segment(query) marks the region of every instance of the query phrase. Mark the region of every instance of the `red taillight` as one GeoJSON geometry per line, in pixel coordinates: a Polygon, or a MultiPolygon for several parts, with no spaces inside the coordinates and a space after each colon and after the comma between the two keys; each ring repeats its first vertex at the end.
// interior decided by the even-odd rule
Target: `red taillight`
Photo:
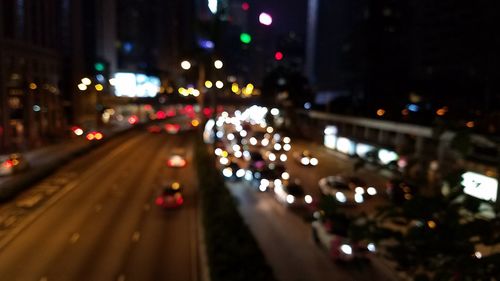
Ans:
{"type": "Polygon", "coordinates": [[[12,168],[14,165],[12,161],[13,160],[7,160],[1,164],[6,168],[12,168]]]}
{"type": "Polygon", "coordinates": [[[159,206],[162,206],[164,203],[165,202],[163,197],[157,197],[155,201],[155,204],[159,206]]]}
{"type": "Polygon", "coordinates": [[[138,121],[138,117],[134,115],[134,116],[129,117],[128,120],[129,124],[133,125],[137,123],[138,121]]]}
{"type": "Polygon", "coordinates": [[[86,136],[86,137],[89,141],[94,139],[95,137],[94,133],[88,133],[86,136]]]}
{"type": "Polygon", "coordinates": [[[181,196],[177,197],[176,202],[178,205],[182,205],[183,203],[183,198],[184,197],[181,196]]]}
{"type": "Polygon", "coordinates": [[[101,140],[103,138],[103,134],[101,133],[95,133],[94,136],[96,140],[101,140]]]}

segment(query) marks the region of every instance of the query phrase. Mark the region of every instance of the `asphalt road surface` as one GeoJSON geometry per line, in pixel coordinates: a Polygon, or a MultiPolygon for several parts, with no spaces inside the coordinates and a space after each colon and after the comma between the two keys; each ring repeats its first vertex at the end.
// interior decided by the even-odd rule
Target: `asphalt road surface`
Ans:
{"type": "Polygon", "coordinates": [[[0,280],[31,280],[36,281],[75,280],[199,280],[198,267],[198,214],[197,191],[192,161],[193,133],[182,133],[178,135],[151,134],[144,130],[140,132],[131,132],[111,140],[88,154],[70,163],[11,202],[0,206],[0,280]],[[154,198],[159,190],[159,184],[166,180],[177,180],[184,185],[185,204],[178,210],[164,210],[154,204],[154,198]],[[165,165],[166,159],[172,149],[182,147],[187,151],[188,166],[183,168],[169,168],[165,165]]]}

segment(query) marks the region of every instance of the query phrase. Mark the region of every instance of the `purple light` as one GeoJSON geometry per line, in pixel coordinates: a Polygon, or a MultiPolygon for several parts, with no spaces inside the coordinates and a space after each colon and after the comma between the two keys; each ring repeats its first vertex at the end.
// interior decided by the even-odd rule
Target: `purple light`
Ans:
{"type": "Polygon", "coordinates": [[[198,45],[203,49],[212,49],[214,48],[214,44],[213,41],[208,40],[204,39],[199,39],[198,41],[198,45]]]}
{"type": "Polygon", "coordinates": [[[263,12],[259,16],[259,22],[264,25],[268,26],[271,25],[272,21],[272,17],[268,14],[263,12]]]}

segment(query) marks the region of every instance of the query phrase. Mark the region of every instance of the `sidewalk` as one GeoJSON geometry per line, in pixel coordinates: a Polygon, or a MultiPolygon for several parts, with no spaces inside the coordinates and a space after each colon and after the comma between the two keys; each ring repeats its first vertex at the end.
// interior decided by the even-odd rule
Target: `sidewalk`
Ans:
{"type": "MultiPolygon", "coordinates": [[[[50,174],[60,166],[74,157],[89,150],[98,145],[104,142],[90,142],[86,140],[84,136],[80,137],[66,140],[60,143],[39,148],[23,153],[30,166],[28,170],[9,176],[0,177],[0,202],[8,200],[24,189],[28,186],[50,174]]],[[[127,124],[122,124],[124,125],[103,129],[104,141],[108,140],[112,137],[126,131],[132,127],[127,124]]]]}

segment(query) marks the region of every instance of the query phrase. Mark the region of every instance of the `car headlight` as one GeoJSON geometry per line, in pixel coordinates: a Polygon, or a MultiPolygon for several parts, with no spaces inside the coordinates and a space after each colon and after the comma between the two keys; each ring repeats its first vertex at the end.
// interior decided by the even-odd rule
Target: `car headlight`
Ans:
{"type": "Polygon", "coordinates": [[[285,154],[281,154],[280,157],[280,161],[284,162],[287,161],[287,155],[285,154]]]}
{"type": "Polygon", "coordinates": [[[276,155],[274,153],[270,153],[268,156],[269,160],[271,161],[275,161],[276,159],[276,155]]]}
{"type": "Polygon", "coordinates": [[[347,255],[352,255],[352,248],[351,246],[346,244],[342,244],[340,248],[341,251],[347,255]]]}
{"type": "Polygon", "coordinates": [[[373,187],[368,187],[367,189],[367,193],[372,196],[377,194],[377,192],[375,188],[373,187]]]}
{"type": "Polygon", "coordinates": [[[261,179],[260,184],[260,186],[263,186],[267,188],[269,185],[269,180],[265,179],[261,179]]]}
{"type": "Polygon", "coordinates": [[[363,203],[364,201],[363,195],[359,193],[355,193],[354,198],[355,202],[358,203],[363,203]]]}
{"type": "Polygon", "coordinates": [[[336,192],[335,197],[338,202],[345,203],[347,200],[346,195],[345,197],[344,193],[340,192],[336,192]]]}
{"type": "Polygon", "coordinates": [[[236,173],[236,175],[239,179],[240,178],[244,177],[246,173],[244,169],[238,169],[236,173]]]}
{"type": "Polygon", "coordinates": [[[309,163],[309,159],[305,157],[302,157],[300,161],[302,165],[303,164],[304,165],[308,165],[309,163]]]}
{"type": "Polygon", "coordinates": [[[289,173],[288,172],[284,172],[281,174],[281,178],[284,180],[288,180],[290,177],[289,173]]]}
{"type": "Polygon", "coordinates": [[[313,196],[307,195],[304,197],[304,200],[307,204],[311,204],[313,200],[312,197],[313,196]]]}
{"type": "Polygon", "coordinates": [[[365,190],[363,189],[364,188],[359,186],[355,188],[355,193],[364,194],[365,190]]]}
{"type": "Polygon", "coordinates": [[[319,162],[317,158],[311,158],[310,161],[309,161],[312,166],[314,166],[318,165],[319,162]]]}
{"type": "Polygon", "coordinates": [[[294,203],[295,199],[293,195],[288,194],[286,197],[286,199],[287,203],[291,204],[294,203]]]}
{"type": "Polygon", "coordinates": [[[367,249],[371,252],[375,252],[376,250],[375,244],[374,243],[370,243],[367,245],[367,249]]]}
{"type": "Polygon", "coordinates": [[[223,174],[224,176],[229,178],[230,177],[231,177],[233,173],[231,168],[229,167],[223,169],[223,174]]]}
{"type": "Polygon", "coordinates": [[[286,151],[290,151],[291,149],[291,145],[287,143],[283,145],[283,149],[286,151]]]}
{"type": "Polygon", "coordinates": [[[282,185],[282,181],[279,179],[275,179],[274,182],[274,186],[281,186],[282,185]]]}

